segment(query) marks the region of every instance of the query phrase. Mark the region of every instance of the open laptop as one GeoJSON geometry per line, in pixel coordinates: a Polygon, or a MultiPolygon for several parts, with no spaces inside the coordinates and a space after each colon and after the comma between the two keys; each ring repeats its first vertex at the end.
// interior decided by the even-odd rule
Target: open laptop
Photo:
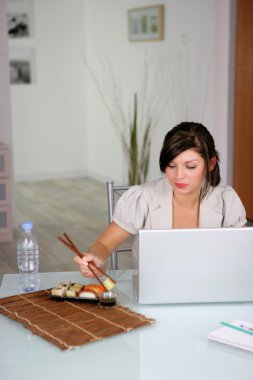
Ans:
{"type": "Polygon", "coordinates": [[[182,229],[158,230],[140,230],[139,235],[139,263],[138,274],[134,280],[138,304],[187,303],[214,302],[242,302],[253,301],[253,226],[243,228],[182,229]]]}

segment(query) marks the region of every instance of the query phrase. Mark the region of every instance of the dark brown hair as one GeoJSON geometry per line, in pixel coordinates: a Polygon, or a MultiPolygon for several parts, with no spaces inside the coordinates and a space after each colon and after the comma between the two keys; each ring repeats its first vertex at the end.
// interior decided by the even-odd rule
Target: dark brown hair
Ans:
{"type": "Polygon", "coordinates": [[[166,168],[173,159],[178,155],[188,149],[193,149],[203,157],[205,164],[205,169],[206,169],[204,185],[201,192],[200,199],[202,200],[208,192],[211,185],[213,187],[219,184],[220,180],[219,158],[219,154],[216,150],[214,140],[207,128],[200,123],[190,122],[182,122],[169,131],[165,136],[163,146],[160,153],[160,158],[159,162],[161,171],[165,172],[166,168]],[[209,170],[209,163],[211,158],[216,157],[216,162],[215,167],[211,170],[209,170]]]}

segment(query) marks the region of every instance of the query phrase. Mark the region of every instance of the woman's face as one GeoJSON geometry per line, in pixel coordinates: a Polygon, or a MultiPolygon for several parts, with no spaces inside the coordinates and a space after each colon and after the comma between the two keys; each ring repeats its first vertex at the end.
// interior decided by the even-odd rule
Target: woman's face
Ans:
{"type": "Polygon", "coordinates": [[[204,180],[205,174],[205,164],[204,160],[200,154],[193,149],[188,149],[177,156],[172,160],[166,168],[165,172],[168,179],[170,183],[173,188],[174,194],[183,194],[187,195],[194,194],[199,194],[204,180]]]}

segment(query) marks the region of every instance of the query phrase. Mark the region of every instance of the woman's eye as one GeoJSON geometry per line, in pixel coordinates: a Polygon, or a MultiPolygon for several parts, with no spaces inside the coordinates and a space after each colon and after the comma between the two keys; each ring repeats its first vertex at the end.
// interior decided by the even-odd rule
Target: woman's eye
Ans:
{"type": "Polygon", "coordinates": [[[168,164],[168,167],[170,168],[174,168],[177,167],[173,164],[168,164]]]}
{"type": "Polygon", "coordinates": [[[197,167],[195,166],[186,166],[186,168],[192,170],[190,169],[195,169],[197,167]]]}

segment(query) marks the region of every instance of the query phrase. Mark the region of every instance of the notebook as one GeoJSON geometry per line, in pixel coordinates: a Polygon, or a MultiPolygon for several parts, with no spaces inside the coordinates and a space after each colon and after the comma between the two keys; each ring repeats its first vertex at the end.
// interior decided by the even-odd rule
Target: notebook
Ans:
{"type": "Polygon", "coordinates": [[[230,323],[231,327],[224,326],[208,334],[208,339],[212,341],[218,342],[245,350],[253,352],[253,323],[248,322],[244,321],[236,320],[230,323]],[[249,332],[250,334],[240,331],[241,329],[249,332]],[[239,327],[239,330],[232,328],[232,326],[239,327]]]}
{"type": "Polygon", "coordinates": [[[143,304],[182,303],[217,302],[240,302],[253,301],[253,226],[243,228],[182,229],[158,230],[140,230],[139,235],[138,274],[134,280],[134,285],[136,292],[138,303],[143,304]]]}

